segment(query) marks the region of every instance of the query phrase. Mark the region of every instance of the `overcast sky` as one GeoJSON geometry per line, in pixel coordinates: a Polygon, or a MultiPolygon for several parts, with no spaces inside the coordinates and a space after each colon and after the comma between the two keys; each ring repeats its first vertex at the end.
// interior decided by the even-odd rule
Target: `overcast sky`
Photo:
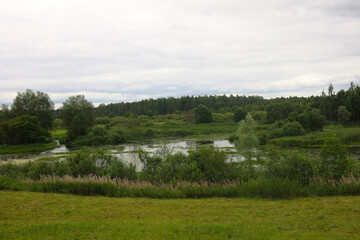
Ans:
{"type": "Polygon", "coordinates": [[[58,107],[69,95],[84,94],[87,99],[95,103],[104,103],[173,96],[223,94],[260,95],[267,97],[318,95],[332,82],[336,91],[342,88],[348,88],[350,81],[360,84],[360,0],[304,0],[300,1],[266,0],[242,1],[238,0],[104,0],[13,0],[0,2],[0,103],[10,104],[17,93],[29,89],[48,93],[58,107]]]}

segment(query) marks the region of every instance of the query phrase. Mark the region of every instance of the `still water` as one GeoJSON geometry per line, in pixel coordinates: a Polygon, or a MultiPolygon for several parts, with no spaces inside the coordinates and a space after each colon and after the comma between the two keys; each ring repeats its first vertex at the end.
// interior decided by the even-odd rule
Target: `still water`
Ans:
{"type": "Polygon", "coordinates": [[[140,150],[153,154],[164,152],[169,152],[173,153],[180,152],[187,154],[189,150],[198,148],[204,146],[213,146],[224,151],[228,152],[227,161],[242,161],[243,157],[235,153],[235,149],[234,145],[227,140],[222,139],[202,140],[194,140],[189,139],[185,140],[175,140],[159,141],[143,142],[134,144],[130,144],[118,145],[125,148],[122,150],[111,150],[112,153],[119,158],[128,163],[132,163],[136,165],[138,170],[142,169],[142,164],[138,152],[140,150]]]}
{"type": "MultiPolygon", "coordinates": [[[[138,152],[141,150],[149,153],[150,154],[154,154],[165,151],[173,153],[180,152],[187,154],[189,150],[198,148],[204,146],[213,146],[224,151],[228,152],[227,157],[227,162],[236,161],[242,161],[243,157],[236,153],[235,146],[225,139],[208,139],[204,140],[192,139],[171,139],[167,140],[157,140],[147,141],[129,144],[122,144],[115,146],[111,146],[109,152],[125,162],[135,164],[139,171],[143,166],[140,160],[138,152]]],[[[0,160],[4,162],[15,162],[19,163],[39,159],[45,157],[61,156],[62,153],[66,153],[71,151],[63,145],[59,145],[59,147],[52,150],[41,153],[37,155],[18,155],[0,156],[0,160]]]]}

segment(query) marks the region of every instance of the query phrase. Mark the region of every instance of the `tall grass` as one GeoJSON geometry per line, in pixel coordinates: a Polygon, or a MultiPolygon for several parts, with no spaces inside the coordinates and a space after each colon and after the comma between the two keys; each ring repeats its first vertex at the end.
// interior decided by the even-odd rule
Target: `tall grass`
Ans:
{"type": "Polygon", "coordinates": [[[360,175],[356,177],[354,175],[350,174],[348,177],[344,177],[344,176],[340,179],[338,180],[318,178],[313,178],[310,185],[310,190],[314,195],[319,196],[330,196],[359,195],[360,193],[360,175]]]}
{"type": "Polygon", "coordinates": [[[293,181],[280,179],[274,180],[263,179],[253,180],[246,182],[234,181],[212,182],[207,181],[191,182],[180,182],[176,184],[154,183],[146,181],[130,181],[125,179],[111,178],[107,176],[102,177],[91,175],[80,177],[75,177],[69,176],[59,177],[54,175],[52,176],[43,176],[38,180],[27,179],[21,180],[2,176],[0,179],[0,189],[29,191],[38,192],[45,192],[60,193],[80,195],[98,195],[114,197],[135,197],[158,198],[197,198],[224,197],[228,198],[237,197],[281,198],[291,198],[307,196],[306,192],[301,185],[293,181]]]}
{"type": "Polygon", "coordinates": [[[134,197],[157,198],[198,198],[221,197],[229,198],[238,197],[264,198],[279,199],[288,199],[300,197],[315,196],[356,195],[360,195],[360,177],[349,176],[337,181],[314,178],[309,187],[299,184],[298,182],[285,179],[267,179],[265,178],[253,179],[246,182],[234,181],[211,182],[207,181],[193,182],[180,182],[176,184],[154,183],[146,181],[130,181],[125,179],[111,178],[107,176],[102,177],[91,175],[80,177],[67,176],[62,177],[54,176],[43,176],[38,180],[26,179],[22,180],[1,176],[0,179],[0,189],[13,190],[60,193],[80,195],[97,195],[115,197],[134,197]]]}

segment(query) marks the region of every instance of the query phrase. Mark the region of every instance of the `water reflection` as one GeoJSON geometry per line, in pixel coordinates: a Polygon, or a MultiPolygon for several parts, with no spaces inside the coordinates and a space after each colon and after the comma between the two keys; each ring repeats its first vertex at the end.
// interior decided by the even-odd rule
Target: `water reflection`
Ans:
{"type": "Polygon", "coordinates": [[[139,153],[137,152],[141,150],[149,153],[150,154],[154,154],[164,148],[168,150],[173,153],[180,152],[184,154],[188,154],[188,150],[195,149],[204,146],[213,146],[220,149],[225,151],[230,152],[227,156],[227,162],[233,162],[242,161],[245,159],[238,154],[234,153],[236,151],[234,145],[227,140],[222,139],[200,140],[174,140],[160,141],[144,142],[136,144],[128,144],[118,145],[125,147],[121,152],[117,151],[113,154],[125,162],[130,163],[136,164],[137,170],[141,170],[143,166],[140,160],[139,153]]]}
{"type": "MultiPolygon", "coordinates": [[[[201,140],[189,139],[185,140],[181,139],[175,139],[171,140],[156,140],[136,143],[126,144],[121,144],[117,146],[120,149],[110,150],[108,151],[113,154],[125,162],[134,164],[137,166],[137,170],[141,170],[143,166],[140,160],[139,153],[140,150],[144,151],[150,154],[154,154],[164,148],[168,150],[172,153],[181,152],[184,154],[188,154],[188,150],[195,149],[204,146],[213,146],[217,148],[221,149],[229,153],[227,157],[227,162],[236,161],[242,161],[244,158],[234,152],[236,152],[234,145],[227,140],[223,139],[211,139],[201,140]]],[[[66,153],[71,151],[63,145],[59,145],[59,147],[49,151],[47,151],[37,155],[15,156],[14,155],[6,157],[5,161],[12,161],[16,159],[20,159],[26,161],[32,160],[36,160],[42,157],[58,156],[62,153],[66,153]]]]}

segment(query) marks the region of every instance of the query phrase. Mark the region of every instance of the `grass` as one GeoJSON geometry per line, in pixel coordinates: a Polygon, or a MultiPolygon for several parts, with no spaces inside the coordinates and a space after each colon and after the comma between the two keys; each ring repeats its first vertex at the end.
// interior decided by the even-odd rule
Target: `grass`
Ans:
{"type": "MultiPolygon", "coordinates": [[[[35,180],[31,179],[17,179],[0,175],[0,189],[7,190],[41,192],[62,193],[89,196],[132,197],[142,198],[177,199],[224,197],[229,198],[244,197],[278,199],[290,199],[302,197],[317,196],[337,196],[360,195],[360,176],[356,177],[352,175],[343,178],[337,181],[318,178],[314,178],[309,186],[302,185],[297,182],[286,179],[274,178],[270,179],[266,178],[253,179],[246,182],[235,181],[211,182],[207,181],[195,182],[179,182],[176,184],[154,183],[146,181],[131,181],[104,176],[100,177],[92,175],[81,177],[74,177],[67,175],[63,177],[51,176],[40,176],[40,179],[35,180]]],[[[4,165],[9,175],[19,174],[19,170],[18,166],[4,165]]],[[[35,170],[31,170],[33,176],[35,170]]]]}
{"type": "Polygon", "coordinates": [[[56,143],[36,143],[32,144],[14,145],[0,145],[0,154],[21,154],[34,153],[38,153],[54,149],[56,147],[56,143]]]}
{"type": "Polygon", "coordinates": [[[360,141],[360,127],[350,127],[346,128],[339,125],[330,125],[325,127],[323,131],[318,131],[312,132],[308,134],[300,136],[286,137],[282,137],[269,140],[269,144],[272,144],[276,146],[287,147],[321,147],[321,146],[326,138],[335,136],[339,138],[343,144],[351,145],[352,144],[358,144],[360,141]]]}
{"type": "Polygon", "coordinates": [[[96,197],[87,197],[68,195],[4,191],[0,191],[0,239],[167,239],[313,239],[360,239],[358,228],[360,224],[360,197],[343,197],[309,198],[292,200],[230,199],[214,198],[206,199],[169,200],[96,197]]]}

